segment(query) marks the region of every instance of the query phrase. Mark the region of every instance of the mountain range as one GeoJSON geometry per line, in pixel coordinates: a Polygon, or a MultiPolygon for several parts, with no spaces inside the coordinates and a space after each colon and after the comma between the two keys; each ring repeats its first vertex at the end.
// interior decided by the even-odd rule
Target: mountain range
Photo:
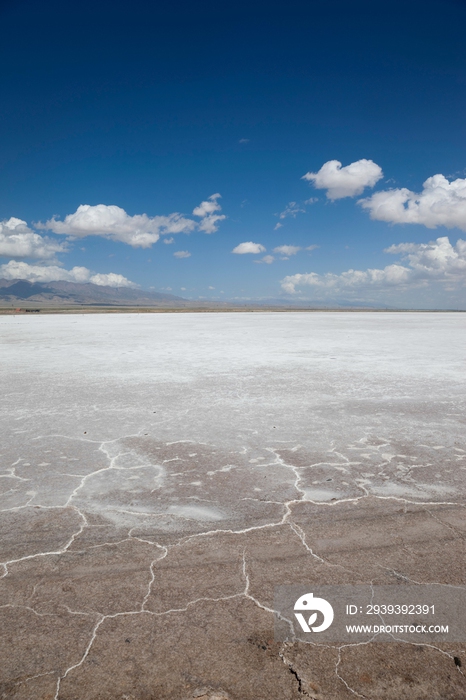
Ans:
{"type": "Polygon", "coordinates": [[[174,295],[130,288],[118,288],[87,283],[83,284],[62,281],[42,283],[23,280],[12,280],[0,279],[0,305],[5,306],[15,305],[22,306],[26,301],[28,305],[33,304],[51,306],[99,305],[106,306],[180,306],[190,303],[182,298],[174,295]]]}
{"type": "Polygon", "coordinates": [[[12,308],[39,307],[43,308],[92,307],[128,307],[206,309],[219,310],[233,308],[240,310],[246,308],[263,309],[267,308],[286,309],[338,309],[345,310],[368,309],[381,310],[387,308],[384,304],[371,304],[337,299],[325,302],[294,299],[275,298],[255,300],[227,300],[223,301],[205,300],[197,301],[165,293],[132,288],[118,288],[87,283],[82,284],[63,281],[41,283],[17,279],[13,280],[0,279],[0,308],[12,308]]]}

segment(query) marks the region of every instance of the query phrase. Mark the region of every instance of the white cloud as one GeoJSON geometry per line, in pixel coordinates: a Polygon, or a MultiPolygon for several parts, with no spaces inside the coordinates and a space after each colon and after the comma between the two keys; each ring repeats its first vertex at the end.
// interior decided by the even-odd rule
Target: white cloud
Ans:
{"type": "Polygon", "coordinates": [[[226,216],[215,213],[221,211],[221,207],[217,200],[222,196],[218,193],[217,193],[210,196],[207,200],[202,202],[199,206],[194,208],[193,215],[200,217],[202,218],[198,225],[198,228],[208,234],[212,234],[218,230],[218,222],[224,220],[226,216]]]}
{"type": "Polygon", "coordinates": [[[406,188],[391,189],[376,193],[370,197],[363,199],[359,202],[363,208],[369,211],[372,219],[394,223],[409,223],[422,224],[431,229],[441,226],[449,228],[457,227],[466,232],[466,179],[459,178],[450,182],[445,176],[438,174],[427,179],[423,184],[423,189],[422,193],[416,193],[406,188]]]}
{"type": "Polygon", "coordinates": [[[263,264],[271,264],[273,263],[275,259],[274,256],[270,255],[265,255],[264,257],[259,260],[254,260],[254,263],[263,264]]]}
{"type": "MultiPolygon", "coordinates": [[[[295,218],[300,213],[306,213],[306,210],[303,208],[296,202],[293,201],[288,203],[288,204],[284,210],[278,214],[274,214],[282,220],[289,217],[295,218]]],[[[318,201],[318,198],[313,197],[304,201],[304,205],[310,205],[318,201]]],[[[283,224],[279,222],[275,225],[274,230],[277,230],[283,226],[283,224]]]]}
{"type": "Polygon", "coordinates": [[[11,260],[6,264],[0,266],[0,278],[12,280],[17,279],[27,280],[31,282],[44,282],[65,281],[79,283],[92,283],[100,286],[123,287],[137,287],[137,285],[120,274],[112,273],[103,274],[101,273],[92,273],[88,268],[75,266],[69,271],[54,265],[44,266],[30,264],[11,260]]]}
{"type": "Polygon", "coordinates": [[[203,217],[211,214],[217,211],[221,210],[221,205],[216,201],[222,196],[218,193],[209,196],[208,200],[202,202],[199,206],[195,207],[192,213],[196,216],[203,217]]]}
{"type": "Polygon", "coordinates": [[[145,214],[132,216],[128,215],[125,210],[115,205],[108,205],[100,204],[95,206],[87,205],[80,205],[74,214],[67,215],[62,222],[53,217],[44,224],[37,224],[38,228],[48,229],[56,233],[80,238],[95,235],[126,243],[134,247],[148,248],[158,241],[161,233],[188,233],[194,229],[196,225],[193,220],[185,218],[180,213],[174,213],[167,216],[161,216],[149,217],[145,214]]]}
{"type": "Polygon", "coordinates": [[[302,248],[298,246],[288,245],[282,245],[274,248],[273,251],[275,253],[287,256],[291,256],[297,254],[301,249],[302,248]]]}
{"type": "Polygon", "coordinates": [[[284,211],[283,211],[278,215],[281,220],[288,217],[296,218],[298,213],[305,213],[305,209],[303,209],[295,202],[290,202],[287,206],[284,211]]]}
{"type": "Polygon", "coordinates": [[[188,251],[180,250],[182,251],[177,251],[173,254],[174,256],[175,257],[179,259],[187,258],[191,257],[191,253],[188,251]]]}
{"type": "Polygon", "coordinates": [[[394,284],[398,284],[408,281],[409,269],[398,265],[391,265],[382,270],[374,269],[370,269],[366,271],[360,271],[351,269],[339,275],[328,273],[321,275],[314,273],[297,274],[285,277],[281,282],[282,289],[288,293],[296,293],[296,286],[307,286],[323,288],[331,290],[339,291],[350,288],[367,286],[375,284],[381,285],[394,284]]]}
{"type": "Polygon", "coordinates": [[[217,232],[218,228],[217,222],[224,220],[227,217],[224,215],[209,215],[204,218],[199,222],[198,226],[199,230],[203,231],[207,234],[211,234],[217,232]]]}
{"type": "Polygon", "coordinates": [[[65,243],[56,241],[38,234],[34,232],[28,227],[26,222],[12,216],[11,218],[0,223],[0,256],[15,258],[32,258],[46,260],[50,260],[58,253],[66,252],[67,248],[65,243]]]}
{"type": "Polygon", "coordinates": [[[123,276],[119,274],[115,273],[97,273],[89,276],[89,282],[100,286],[121,287],[136,287],[138,286],[123,276]]]}
{"type": "Polygon", "coordinates": [[[164,238],[163,240],[163,243],[169,245],[174,243],[175,241],[176,240],[172,237],[168,238],[164,238]]]}
{"type": "Polygon", "coordinates": [[[463,277],[466,271],[466,241],[459,239],[454,247],[452,246],[448,237],[440,237],[435,240],[425,244],[403,243],[390,246],[384,252],[401,255],[402,259],[408,262],[411,268],[421,275],[454,277],[463,277]]]}
{"type": "Polygon", "coordinates": [[[257,254],[265,252],[266,248],[263,245],[250,241],[248,242],[244,242],[236,246],[232,251],[232,253],[239,254],[257,254]]]}
{"type": "Polygon", "coordinates": [[[312,251],[319,248],[320,247],[316,244],[314,244],[307,247],[306,246],[306,250],[311,251],[312,251]]]}
{"type": "Polygon", "coordinates": [[[209,291],[210,290],[214,290],[216,288],[212,286],[208,286],[209,291]]]}
{"type": "Polygon", "coordinates": [[[382,168],[371,160],[362,159],[342,168],[342,163],[336,160],[332,160],[325,163],[317,173],[307,172],[302,179],[312,182],[317,189],[327,189],[326,195],[328,199],[333,200],[354,196],[362,193],[366,187],[373,187],[383,176],[382,168]]]}
{"type": "MultiPolygon", "coordinates": [[[[63,221],[53,217],[44,224],[40,222],[36,224],[37,228],[50,230],[57,234],[66,235],[73,238],[81,238],[89,236],[100,236],[111,240],[125,243],[135,247],[148,248],[158,241],[161,235],[183,233],[189,233],[196,229],[203,231],[210,234],[218,230],[218,223],[227,217],[217,213],[222,209],[217,200],[221,195],[217,193],[213,195],[194,209],[193,214],[202,218],[197,222],[178,213],[173,213],[167,216],[158,216],[150,217],[145,214],[131,216],[123,209],[115,205],[80,205],[75,213],[67,215],[63,221]]],[[[168,244],[173,242],[172,237],[163,241],[168,244]]]]}
{"type": "Polygon", "coordinates": [[[250,139],[246,138],[243,138],[239,139],[238,143],[243,144],[249,143],[250,141],[250,139]]]}
{"type": "Polygon", "coordinates": [[[466,285],[466,241],[459,239],[454,247],[447,237],[442,237],[425,244],[404,243],[391,246],[383,251],[392,254],[399,254],[405,265],[395,264],[389,265],[382,269],[368,269],[364,271],[351,269],[338,275],[333,273],[319,274],[313,272],[288,276],[281,280],[282,289],[291,295],[297,292],[297,287],[308,286],[317,291],[345,292],[349,294],[370,289],[386,292],[395,289],[406,289],[418,287],[426,287],[430,282],[448,285],[453,289],[466,285]]]}

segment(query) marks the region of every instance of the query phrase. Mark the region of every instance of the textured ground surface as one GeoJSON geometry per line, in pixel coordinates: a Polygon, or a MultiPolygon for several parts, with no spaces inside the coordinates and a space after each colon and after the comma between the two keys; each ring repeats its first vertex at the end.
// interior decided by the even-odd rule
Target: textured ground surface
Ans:
{"type": "Polygon", "coordinates": [[[274,641],[273,593],[276,585],[429,582],[449,586],[465,586],[466,398],[466,320],[462,314],[258,313],[251,314],[0,317],[2,385],[0,471],[0,698],[51,700],[191,700],[266,700],[378,698],[385,700],[458,700],[466,698],[466,644],[420,645],[401,643],[334,646],[274,641]]]}

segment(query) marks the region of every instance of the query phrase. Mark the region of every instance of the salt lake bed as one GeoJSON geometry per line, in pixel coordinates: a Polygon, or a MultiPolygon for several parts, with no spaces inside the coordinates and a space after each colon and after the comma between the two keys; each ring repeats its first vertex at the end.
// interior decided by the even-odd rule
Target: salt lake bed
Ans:
{"type": "Polygon", "coordinates": [[[460,313],[258,312],[12,316],[0,316],[2,437],[0,454],[0,605],[1,625],[0,698],[67,700],[115,699],[291,700],[306,697],[321,700],[355,698],[458,700],[466,697],[466,645],[457,643],[323,644],[274,639],[274,591],[277,586],[357,584],[465,586],[466,400],[466,317],[460,313]]]}

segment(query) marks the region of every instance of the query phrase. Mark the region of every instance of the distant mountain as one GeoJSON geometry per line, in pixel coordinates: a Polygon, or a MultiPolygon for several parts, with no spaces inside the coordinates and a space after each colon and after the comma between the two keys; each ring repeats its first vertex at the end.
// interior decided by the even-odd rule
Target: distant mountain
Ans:
{"type": "Polygon", "coordinates": [[[45,283],[37,282],[33,283],[23,280],[10,280],[0,279],[0,304],[19,305],[26,300],[28,304],[33,304],[52,306],[93,305],[114,306],[174,306],[189,304],[185,299],[174,295],[129,288],[118,288],[96,285],[91,283],[81,284],[62,281],[45,283]]]}
{"type": "Polygon", "coordinates": [[[269,298],[240,302],[236,302],[237,305],[246,306],[263,307],[307,309],[324,310],[328,309],[335,310],[376,310],[391,309],[395,308],[385,304],[373,302],[370,303],[337,299],[330,299],[325,301],[282,298],[269,298]]]}
{"type": "MultiPolygon", "coordinates": [[[[7,296],[9,297],[21,299],[27,299],[35,295],[47,293],[53,294],[55,290],[42,284],[35,284],[23,280],[19,280],[9,284],[0,284],[0,299],[7,296]]],[[[6,280],[1,280],[2,283],[7,282],[6,280]]]]}
{"type": "Polygon", "coordinates": [[[306,309],[323,310],[329,309],[336,310],[380,310],[387,308],[385,304],[367,303],[333,299],[325,302],[278,298],[224,301],[202,300],[188,300],[181,297],[169,294],[130,288],[117,288],[89,283],[83,284],[60,281],[47,283],[0,279],[0,307],[61,307],[84,306],[175,308],[220,310],[224,309],[251,310],[271,309],[284,310],[302,310],[306,309]]]}

